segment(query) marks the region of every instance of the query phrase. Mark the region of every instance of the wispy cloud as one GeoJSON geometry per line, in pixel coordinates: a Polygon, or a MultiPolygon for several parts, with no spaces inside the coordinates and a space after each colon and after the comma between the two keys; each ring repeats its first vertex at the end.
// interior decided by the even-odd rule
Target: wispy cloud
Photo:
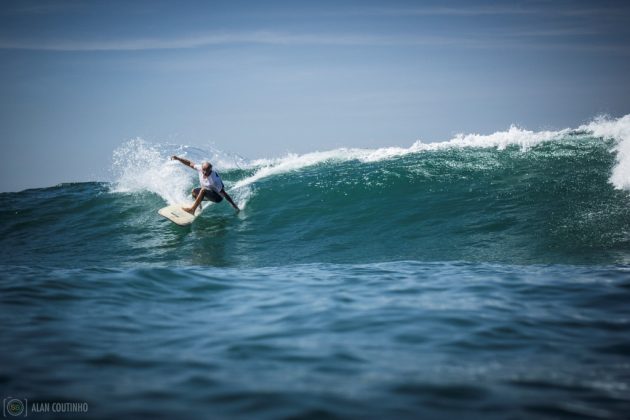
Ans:
{"type": "Polygon", "coordinates": [[[377,8],[364,10],[364,13],[379,15],[402,16],[465,16],[488,15],[505,15],[528,14],[533,14],[538,13],[538,10],[519,7],[510,7],[498,6],[492,7],[472,6],[470,7],[426,7],[404,8],[377,8]]]}
{"type": "Polygon", "coordinates": [[[481,5],[457,6],[437,6],[419,7],[399,8],[395,7],[385,8],[373,8],[357,9],[352,13],[359,14],[363,14],[387,16],[462,16],[505,15],[529,15],[591,17],[594,15],[608,15],[613,16],[626,15],[630,12],[630,8],[617,6],[613,7],[580,7],[579,5],[565,4],[552,4],[547,7],[543,7],[525,4],[521,5],[493,5],[489,6],[481,5]]]}
{"type": "Polygon", "coordinates": [[[225,33],[208,34],[170,38],[143,38],[100,41],[82,40],[22,40],[0,39],[0,49],[55,51],[126,51],[172,49],[188,49],[219,45],[249,44],[284,45],[332,45],[346,46],[429,45],[441,45],[470,42],[465,39],[433,36],[390,36],[334,34],[297,34],[261,31],[259,32],[225,33]]]}
{"type": "Polygon", "coordinates": [[[111,40],[34,40],[0,39],[0,49],[9,50],[51,51],[68,52],[128,51],[194,49],[214,46],[235,45],[311,46],[368,46],[449,47],[482,49],[513,48],[568,50],[577,50],[623,54],[630,54],[630,49],[623,45],[616,45],[592,43],[588,45],[571,41],[557,42],[533,43],[526,40],[532,37],[544,37],[561,39],[570,36],[582,36],[594,33],[579,28],[574,30],[568,29],[562,30],[514,32],[505,34],[490,34],[483,36],[466,36],[462,33],[458,36],[406,35],[334,34],[301,34],[266,31],[205,34],[167,38],[138,38],[111,40]]]}

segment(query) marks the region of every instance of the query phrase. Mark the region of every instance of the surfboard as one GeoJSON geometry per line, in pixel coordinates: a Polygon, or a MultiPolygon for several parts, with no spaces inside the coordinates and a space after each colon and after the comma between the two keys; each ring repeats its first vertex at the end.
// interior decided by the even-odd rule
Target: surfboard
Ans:
{"type": "Polygon", "coordinates": [[[161,208],[158,212],[160,215],[181,226],[186,226],[192,224],[196,218],[201,212],[200,208],[198,208],[195,215],[193,215],[183,210],[182,207],[188,207],[192,205],[191,203],[179,203],[177,204],[171,205],[161,208]]]}

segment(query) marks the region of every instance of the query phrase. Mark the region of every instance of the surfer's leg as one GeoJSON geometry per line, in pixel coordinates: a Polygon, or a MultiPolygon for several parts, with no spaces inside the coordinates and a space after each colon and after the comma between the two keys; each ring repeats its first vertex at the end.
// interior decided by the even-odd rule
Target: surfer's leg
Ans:
{"type": "MultiPolygon", "coordinates": [[[[197,194],[196,199],[192,207],[183,207],[182,209],[187,212],[193,215],[203,199],[205,190],[203,189],[202,188],[199,194],[197,194]]],[[[194,189],[193,192],[194,194],[194,189]]]]}

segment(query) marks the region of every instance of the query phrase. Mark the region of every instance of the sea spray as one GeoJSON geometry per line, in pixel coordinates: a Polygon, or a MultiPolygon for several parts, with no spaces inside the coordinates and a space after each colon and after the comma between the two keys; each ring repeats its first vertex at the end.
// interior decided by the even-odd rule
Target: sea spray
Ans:
{"type": "MultiPolygon", "coordinates": [[[[192,186],[196,186],[196,174],[179,163],[170,159],[173,154],[188,158],[194,162],[210,161],[218,171],[240,168],[246,166],[244,159],[239,156],[222,152],[218,150],[205,150],[197,147],[182,145],[165,145],[152,143],[139,138],[127,141],[113,151],[112,170],[115,180],[112,185],[111,191],[121,193],[135,193],[147,191],[157,194],[169,204],[173,204],[190,201],[190,191],[192,186]]],[[[246,191],[241,191],[233,198],[244,207],[248,195],[246,191]]]]}
{"type": "Polygon", "coordinates": [[[116,180],[111,191],[116,192],[130,193],[144,191],[156,193],[170,204],[174,204],[185,201],[187,191],[191,183],[191,177],[177,164],[168,160],[168,154],[172,149],[167,146],[162,146],[149,143],[141,139],[134,139],[125,143],[116,149],[113,154],[113,172],[116,180]]]}

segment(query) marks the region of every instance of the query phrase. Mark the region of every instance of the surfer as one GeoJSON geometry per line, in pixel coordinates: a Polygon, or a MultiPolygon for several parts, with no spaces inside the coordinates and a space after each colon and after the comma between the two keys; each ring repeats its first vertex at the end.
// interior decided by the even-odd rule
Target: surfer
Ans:
{"type": "Polygon", "coordinates": [[[182,209],[187,212],[194,215],[197,208],[204,198],[217,203],[222,201],[224,196],[237,212],[241,211],[229,195],[224,189],[223,183],[218,173],[212,170],[212,165],[205,160],[201,165],[195,164],[191,161],[174,155],[170,159],[179,161],[183,164],[198,171],[201,187],[192,189],[192,195],[195,201],[192,207],[183,207],[182,209]]]}

